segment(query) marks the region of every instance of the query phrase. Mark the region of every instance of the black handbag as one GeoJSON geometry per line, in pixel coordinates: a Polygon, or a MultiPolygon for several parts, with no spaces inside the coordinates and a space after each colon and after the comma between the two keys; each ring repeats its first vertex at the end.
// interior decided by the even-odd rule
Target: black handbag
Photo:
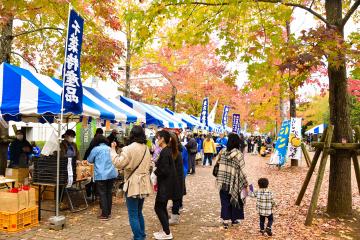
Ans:
{"type": "Polygon", "coordinates": [[[219,162],[216,162],[213,168],[213,172],[212,173],[214,177],[217,177],[219,170],[219,162]]]}

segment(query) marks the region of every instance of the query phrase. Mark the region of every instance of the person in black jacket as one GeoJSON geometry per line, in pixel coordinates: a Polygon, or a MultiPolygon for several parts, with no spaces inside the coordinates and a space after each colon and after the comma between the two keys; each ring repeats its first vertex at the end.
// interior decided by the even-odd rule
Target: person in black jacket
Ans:
{"type": "Polygon", "coordinates": [[[169,200],[175,199],[179,199],[181,194],[179,191],[179,185],[175,167],[175,162],[173,158],[173,148],[169,147],[170,139],[170,132],[163,130],[157,133],[158,137],[158,143],[162,150],[158,159],[155,165],[156,169],[155,169],[154,173],[157,177],[157,181],[158,189],[155,201],[155,211],[158,217],[164,231],[154,233],[155,239],[172,239],[173,237],[169,227],[169,221],[167,209],[167,204],[169,200]]]}
{"type": "Polygon", "coordinates": [[[104,133],[102,128],[97,128],[93,139],[91,141],[88,148],[87,149],[84,155],[83,159],[86,160],[87,160],[88,156],[90,155],[91,151],[95,146],[95,138],[99,135],[103,135],[104,133]]]}
{"type": "Polygon", "coordinates": [[[195,174],[196,156],[198,149],[197,147],[197,143],[195,139],[190,135],[189,135],[187,140],[188,140],[187,144],[184,146],[187,148],[188,154],[189,164],[189,168],[188,173],[191,174],[195,174]],[[190,170],[191,167],[191,172],[190,170]]]}
{"type": "Polygon", "coordinates": [[[16,140],[15,140],[11,143],[9,148],[10,158],[10,163],[9,168],[28,167],[30,154],[34,151],[31,150],[33,149],[30,143],[26,140],[25,135],[22,130],[17,130],[16,133],[16,140]]]}
{"type": "Polygon", "coordinates": [[[173,157],[175,165],[176,172],[176,176],[178,180],[178,184],[176,197],[171,200],[173,200],[172,213],[169,222],[170,225],[174,225],[179,224],[179,222],[180,212],[179,212],[182,205],[183,196],[185,195],[185,181],[183,163],[182,154],[181,154],[183,146],[179,143],[179,140],[176,134],[172,132],[170,132],[171,137],[170,142],[170,146],[172,149],[173,157]]]}

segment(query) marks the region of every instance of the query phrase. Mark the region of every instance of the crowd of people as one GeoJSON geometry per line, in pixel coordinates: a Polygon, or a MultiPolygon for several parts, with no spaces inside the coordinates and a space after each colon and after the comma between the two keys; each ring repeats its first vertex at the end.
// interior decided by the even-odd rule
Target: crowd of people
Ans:
{"type": "MultiPolygon", "coordinates": [[[[244,171],[244,151],[247,145],[249,153],[261,152],[261,147],[266,144],[271,144],[271,139],[256,137],[245,138],[242,134],[231,133],[227,136],[221,133],[219,137],[208,134],[179,134],[170,130],[162,130],[157,132],[150,143],[142,126],[134,126],[126,143],[120,143],[117,130],[113,130],[108,137],[104,137],[104,132],[101,128],[97,129],[95,135],[84,155],[83,160],[94,165],[94,183],[87,184],[87,192],[92,193],[95,185],[100,206],[99,220],[106,221],[111,218],[114,183],[121,172],[124,181],[122,187],[125,196],[130,226],[135,240],[141,240],[146,238],[145,221],[142,213],[145,199],[155,192],[156,193],[154,211],[157,216],[162,227],[161,231],[154,233],[155,239],[172,239],[173,237],[170,226],[180,224],[180,211],[183,207],[183,198],[186,194],[186,186],[185,182],[187,175],[196,173],[196,161],[200,160],[202,166],[213,166],[213,174],[216,178],[221,204],[221,217],[225,230],[231,225],[237,225],[244,217],[245,198],[249,196],[257,199],[257,207],[260,218],[260,233],[272,235],[272,229],[274,200],[272,194],[267,188],[269,184],[267,179],[260,178],[258,183],[259,189],[255,190],[249,184],[244,171]],[[173,202],[170,215],[167,207],[169,202],[173,202]],[[268,223],[266,229],[264,223],[267,217],[268,223]]],[[[16,134],[16,139],[10,147],[11,151],[12,166],[21,165],[28,160],[29,153],[36,151],[19,130],[16,134]]],[[[76,132],[69,129],[64,133],[60,148],[61,157],[72,158],[80,161],[80,154],[75,142],[76,132]]]]}

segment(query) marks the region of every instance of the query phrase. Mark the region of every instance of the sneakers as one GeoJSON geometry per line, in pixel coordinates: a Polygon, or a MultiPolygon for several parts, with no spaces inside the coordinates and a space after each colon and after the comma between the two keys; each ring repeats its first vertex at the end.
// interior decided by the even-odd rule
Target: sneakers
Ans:
{"type": "Polygon", "coordinates": [[[234,220],[236,221],[232,221],[232,225],[235,226],[240,224],[240,220],[234,220]]]}
{"type": "Polygon", "coordinates": [[[161,232],[156,232],[153,234],[155,238],[155,239],[160,240],[169,240],[173,239],[173,237],[172,233],[168,234],[167,234],[163,231],[159,231],[161,232]]]}
{"type": "Polygon", "coordinates": [[[99,217],[98,215],[98,219],[102,221],[108,221],[109,219],[109,217],[104,216],[100,215],[99,217]]]}
{"type": "Polygon", "coordinates": [[[271,228],[267,227],[265,231],[266,232],[268,236],[272,236],[273,235],[272,232],[271,228]]]}
{"type": "Polygon", "coordinates": [[[223,226],[226,231],[229,227],[229,224],[227,223],[223,223],[223,226]]]}
{"type": "Polygon", "coordinates": [[[261,230],[259,231],[263,236],[265,234],[265,230],[261,230]]]}
{"type": "Polygon", "coordinates": [[[175,225],[179,224],[180,220],[179,222],[180,215],[175,214],[171,214],[171,218],[169,220],[169,225],[175,225]]]}

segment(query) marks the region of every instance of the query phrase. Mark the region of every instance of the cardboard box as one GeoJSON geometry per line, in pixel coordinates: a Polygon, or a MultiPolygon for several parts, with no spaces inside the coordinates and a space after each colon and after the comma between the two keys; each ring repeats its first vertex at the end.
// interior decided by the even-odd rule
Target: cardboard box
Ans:
{"type": "Polygon", "coordinates": [[[5,174],[6,178],[14,179],[16,181],[15,186],[18,187],[20,183],[21,184],[24,184],[25,180],[29,178],[29,169],[27,168],[7,168],[5,174]]]}
{"type": "Polygon", "coordinates": [[[91,177],[93,177],[94,171],[94,165],[92,164],[88,164],[90,165],[78,165],[76,168],[76,175],[77,179],[75,180],[80,180],[85,179],[91,177]]]}
{"type": "Polygon", "coordinates": [[[17,212],[21,210],[26,209],[28,206],[28,193],[25,191],[19,191],[18,193],[2,192],[0,192],[0,211],[5,212],[17,212]]]}

